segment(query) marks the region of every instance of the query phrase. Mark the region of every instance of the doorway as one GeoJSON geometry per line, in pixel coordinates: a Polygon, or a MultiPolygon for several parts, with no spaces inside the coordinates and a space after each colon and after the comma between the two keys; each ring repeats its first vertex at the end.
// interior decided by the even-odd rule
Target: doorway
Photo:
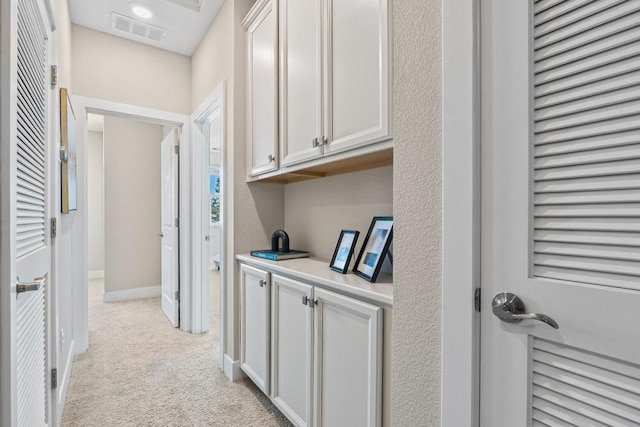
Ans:
{"type": "Polygon", "coordinates": [[[227,259],[226,254],[227,245],[226,220],[226,196],[229,185],[226,179],[227,174],[225,156],[225,116],[224,81],[205,100],[192,116],[192,122],[194,126],[194,140],[199,147],[201,161],[195,162],[194,174],[201,185],[199,196],[201,203],[198,226],[205,239],[198,248],[201,254],[198,270],[203,284],[201,291],[201,304],[197,305],[194,314],[203,321],[194,332],[204,332],[213,330],[219,342],[219,358],[220,368],[225,370],[225,323],[227,259]],[[201,311],[201,316],[197,316],[197,310],[201,311]]]}
{"type": "MultiPolygon", "coordinates": [[[[176,222],[179,233],[179,282],[185,284],[174,297],[179,305],[180,329],[187,332],[193,331],[192,303],[192,289],[198,285],[189,280],[193,275],[193,268],[190,263],[192,251],[191,245],[194,240],[191,217],[193,194],[193,181],[190,176],[191,152],[191,132],[189,116],[109,101],[79,96],[73,96],[73,102],[78,114],[77,132],[80,136],[78,146],[78,170],[79,204],[78,208],[83,232],[79,232],[74,236],[77,246],[81,249],[78,261],[78,271],[79,279],[74,288],[74,306],[78,308],[73,314],[74,338],[76,342],[75,355],[88,351],[88,292],[87,279],[89,270],[88,255],[88,185],[87,166],[88,162],[87,133],[87,118],[89,113],[130,119],[171,128],[179,128],[181,139],[178,160],[178,181],[180,214],[176,222]]],[[[157,240],[160,229],[155,229],[154,234],[157,240]]],[[[155,181],[159,181],[158,175],[155,181]]]]}
{"type": "Polygon", "coordinates": [[[162,296],[161,306],[171,324],[178,327],[178,305],[175,297],[178,286],[178,212],[177,153],[175,149],[179,143],[179,131],[174,127],[131,118],[109,115],[87,114],[88,129],[86,142],[88,154],[88,256],[90,287],[101,286],[103,302],[114,302],[162,296]]]}

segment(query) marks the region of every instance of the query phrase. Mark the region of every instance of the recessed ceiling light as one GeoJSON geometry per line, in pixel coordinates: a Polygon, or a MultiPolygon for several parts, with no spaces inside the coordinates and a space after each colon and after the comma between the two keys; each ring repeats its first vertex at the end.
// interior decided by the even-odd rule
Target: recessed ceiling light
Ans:
{"type": "Polygon", "coordinates": [[[137,2],[130,2],[129,5],[133,13],[137,16],[143,19],[149,19],[153,17],[154,13],[153,9],[149,6],[143,3],[135,1],[137,2]]]}

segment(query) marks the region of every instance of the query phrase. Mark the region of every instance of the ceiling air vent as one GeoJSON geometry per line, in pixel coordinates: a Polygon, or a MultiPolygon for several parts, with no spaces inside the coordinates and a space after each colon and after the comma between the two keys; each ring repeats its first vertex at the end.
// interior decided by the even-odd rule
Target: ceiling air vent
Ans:
{"type": "Polygon", "coordinates": [[[112,12],[111,29],[116,31],[152,41],[158,43],[164,42],[169,32],[165,29],[142,22],[114,12],[112,12]]]}

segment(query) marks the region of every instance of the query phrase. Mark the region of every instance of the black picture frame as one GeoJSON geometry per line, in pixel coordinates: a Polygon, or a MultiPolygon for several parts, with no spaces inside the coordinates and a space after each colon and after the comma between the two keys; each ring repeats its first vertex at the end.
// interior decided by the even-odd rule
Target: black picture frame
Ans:
{"type": "Polygon", "coordinates": [[[333,270],[343,274],[347,273],[355,248],[359,235],[359,231],[355,230],[342,230],[338,240],[329,266],[333,270]]]}
{"type": "Polygon", "coordinates": [[[371,282],[375,282],[377,279],[384,261],[388,254],[390,245],[393,238],[393,216],[377,216],[372,219],[371,224],[357,258],[353,269],[353,273],[371,282]]]}

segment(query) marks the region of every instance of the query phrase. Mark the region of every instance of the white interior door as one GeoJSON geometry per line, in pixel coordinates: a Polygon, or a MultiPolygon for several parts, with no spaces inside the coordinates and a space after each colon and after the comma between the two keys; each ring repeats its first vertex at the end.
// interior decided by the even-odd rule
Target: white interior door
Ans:
{"type": "Polygon", "coordinates": [[[0,424],[8,426],[45,426],[51,423],[51,402],[48,377],[50,360],[49,341],[49,304],[51,291],[47,279],[51,265],[50,241],[47,223],[52,213],[52,200],[49,193],[51,174],[50,149],[52,145],[50,103],[52,91],[49,80],[51,27],[43,2],[34,0],[3,1],[1,13],[3,31],[2,50],[2,152],[1,159],[2,227],[2,289],[0,294],[2,318],[2,417],[0,424]],[[11,38],[5,30],[9,29],[11,38]]]}
{"type": "MultiPolygon", "coordinates": [[[[482,230],[481,425],[485,427],[538,426],[640,426],[640,212],[640,35],[638,1],[539,0],[535,1],[487,0],[482,2],[482,230]],[[529,313],[543,313],[557,322],[559,330],[535,319],[511,323],[500,320],[492,311],[492,298],[503,291],[518,295],[529,313]]],[[[497,313],[510,318],[514,306],[496,306],[497,313]]]]}
{"type": "Polygon", "coordinates": [[[161,144],[161,183],[162,187],[161,200],[161,224],[162,230],[160,235],[162,243],[161,255],[162,309],[173,326],[179,327],[179,241],[178,176],[178,163],[179,129],[175,127],[165,138],[161,144]]]}

